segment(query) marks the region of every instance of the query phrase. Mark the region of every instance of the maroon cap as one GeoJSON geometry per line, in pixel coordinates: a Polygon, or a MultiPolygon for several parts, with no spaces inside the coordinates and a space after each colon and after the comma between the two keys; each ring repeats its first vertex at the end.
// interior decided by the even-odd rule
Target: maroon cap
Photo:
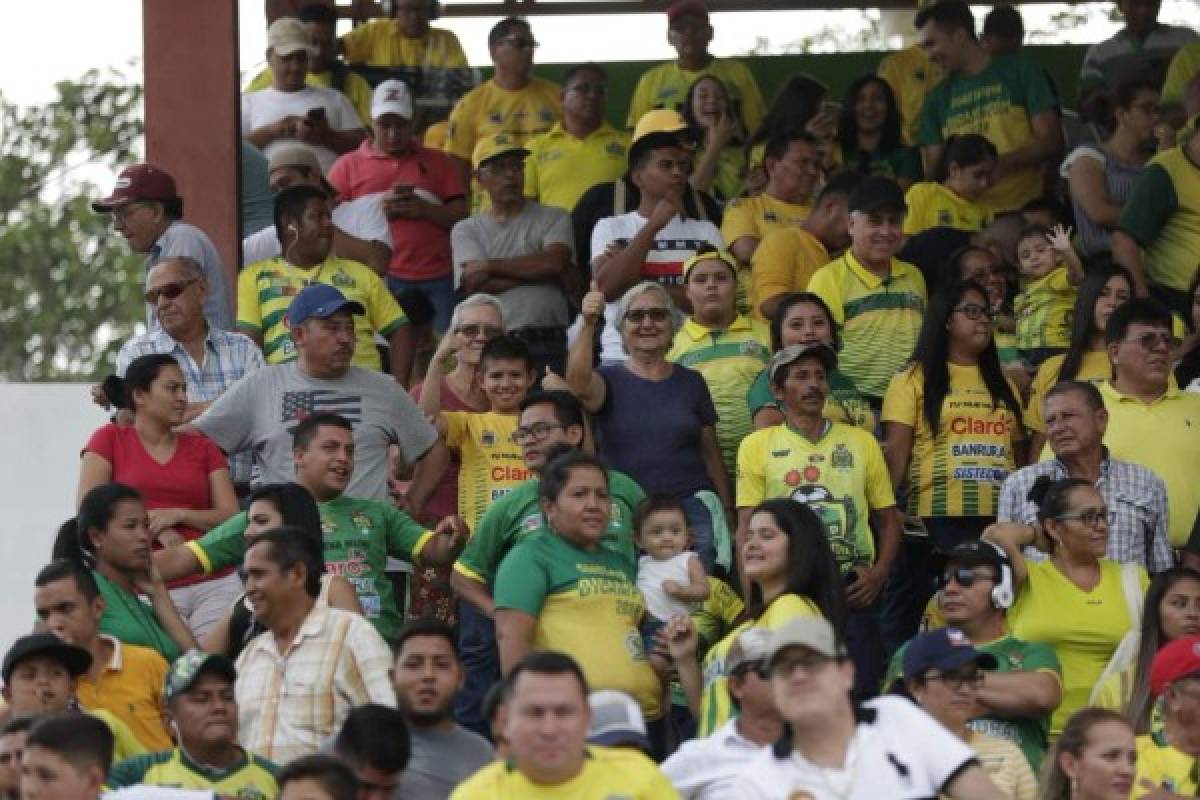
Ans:
{"type": "Polygon", "coordinates": [[[93,211],[104,213],[132,202],[148,200],[159,201],[168,201],[178,199],[175,182],[171,176],[159,168],[149,164],[142,163],[127,167],[119,174],[112,193],[107,197],[92,203],[93,211]]]}
{"type": "Polygon", "coordinates": [[[1176,639],[1160,648],[1153,659],[1150,672],[1151,693],[1156,697],[1162,695],[1171,684],[1180,679],[1200,672],[1200,636],[1190,636],[1176,639]]]}
{"type": "Polygon", "coordinates": [[[709,16],[707,7],[702,0],[677,0],[669,6],[666,12],[669,23],[674,23],[680,16],[690,15],[699,16],[708,22],[709,16]]]}

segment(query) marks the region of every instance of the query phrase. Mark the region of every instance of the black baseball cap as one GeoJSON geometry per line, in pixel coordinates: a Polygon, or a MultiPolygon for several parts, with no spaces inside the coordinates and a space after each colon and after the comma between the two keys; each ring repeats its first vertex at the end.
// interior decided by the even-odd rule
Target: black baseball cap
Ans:
{"type": "Polygon", "coordinates": [[[861,212],[868,213],[882,209],[894,209],[902,211],[907,211],[903,190],[894,180],[880,176],[868,176],[858,183],[850,195],[848,202],[848,208],[850,212],[861,212]]]}
{"type": "Polygon", "coordinates": [[[1011,562],[1005,553],[997,546],[989,542],[981,540],[968,540],[957,545],[945,554],[946,562],[966,567],[987,566],[996,570],[998,576],[1005,567],[1011,569],[1011,562]]]}
{"type": "Polygon", "coordinates": [[[4,658],[1,672],[5,684],[9,684],[12,673],[22,661],[35,656],[45,656],[53,658],[62,663],[73,677],[78,677],[90,668],[93,660],[90,651],[68,643],[51,633],[39,633],[24,636],[17,639],[8,650],[4,658]]]}

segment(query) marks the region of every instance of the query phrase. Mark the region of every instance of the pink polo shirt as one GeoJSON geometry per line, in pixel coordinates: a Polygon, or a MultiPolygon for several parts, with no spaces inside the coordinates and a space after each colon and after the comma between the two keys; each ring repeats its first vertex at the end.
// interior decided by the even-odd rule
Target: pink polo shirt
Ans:
{"type": "MultiPolygon", "coordinates": [[[[352,200],[367,194],[390,191],[397,184],[412,186],[430,193],[444,203],[465,194],[460,174],[450,158],[440,151],[427,148],[414,141],[412,152],[398,158],[376,151],[370,141],[364,141],[357,149],[340,157],[330,170],[328,178],[343,200],[352,200]]],[[[408,280],[426,280],[450,275],[452,261],[449,231],[430,221],[397,218],[388,221],[394,245],[388,276],[408,280]]]]}

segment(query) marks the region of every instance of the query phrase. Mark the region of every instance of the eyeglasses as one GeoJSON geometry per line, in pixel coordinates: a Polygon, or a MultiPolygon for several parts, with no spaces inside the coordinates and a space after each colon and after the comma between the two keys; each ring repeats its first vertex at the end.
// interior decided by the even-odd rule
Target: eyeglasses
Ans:
{"type": "Polygon", "coordinates": [[[565,426],[559,423],[536,423],[530,426],[517,428],[511,435],[511,440],[517,444],[522,444],[526,441],[536,441],[545,438],[551,430],[558,429],[565,429],[565,426]]]}
{"type": "Polygon", "coordinates": [[[115,221],[124,222],[136,211],[147,206],[145,202],[135,201],[123,205],[113,209],[113,217],[115,221]]]}
{"type": "Polygon", "coordinates": [[[639,325],[647,319],[655,323],[663,323],[670,319],[670,311],[665,308],[650,308],[646,309],[636,309],[628,311],[625,316],[626,321],[639,325]]]}
{"type": "Polygon", "coordinates": [[[461,325],[456,328],[457,333],[469,339],[474,339],[482,335],[485,338],[489,340],[496,338],[503,334],[503,329],[496,326],[469,323],[461,325]]]}
{"type": "Polygon", "coordinates": [[[969,672],[947,673],[939,673],[931,672],[925,676],[925,681],[939,681],[945,684],[951,690],[958,691],[968,686],[973,689],[978,689],[983,685],[984,675],[980,670],[973,670],[969,672]]]}
{"type": "Polygon", "coordinates": [[[506,44],[516,49],[536,49],[540,44],[531,38],[515,37],[508,37],[498,41],[497,44],[506,44]]]}
{"type": "Polygon", "coordinates": [[[1132,344],[1137,343],[1143,350],[1152,351],[1162,344],[1169,351],[1178,349],[1181,345],[1181,341],[1169,333],[1165,332],[1148,332],[1139,336],[1127,338],[1120,341],[1123,343],[1132,344]]]}
{"type": "Polygon", "coordinates": [[[988,578],[977,573],[970,567],[961,566],[956,568],[946,570],[942,576],[942,582],[943,586],[948,585],[952,580],[960,586],[964,588],[969,588],[977,582],[988,578]]]}
{"type": "Polygon", "coordinates": [[[802,671],[808,675],[812,675],[829,665],[834,659],[816,652],[805,653],[788,658],[783,658],[774,663],[770,669],[771,674],[778,676],[791,676],[797,671],[802,671]]]}
{"type": "Polygon", "coordinates": [[[953,311],[957,313],[961,313],[970,320],[975,321],[986,318],[990,320],[993,315],[990,309],[981,305],[972,303],[968,303],[960,306],[954,307],[953,311]]]}
{"type": "Polygon", "coordinates": [[[149,289],[144,293],[144,298],[147,303],[152,305],[157,303],[160,296],[166,297],[168,299],[174,299],[178,297],[192,284],[198,282],[195,278],[187,280],[167,283],[159,287],[149,289]]]}
{"type": "Polygon", "coordinates": [[[1065,513],[1054,518],[1060,521],[1064,521],[1077,520],[1087,527],[1095,529],[1099,528],[1102,521],[1106,526],[1109,522],[1109,515],[1107,509],[1103,508],[1089,508],[1077,512],[1065,513]]]}

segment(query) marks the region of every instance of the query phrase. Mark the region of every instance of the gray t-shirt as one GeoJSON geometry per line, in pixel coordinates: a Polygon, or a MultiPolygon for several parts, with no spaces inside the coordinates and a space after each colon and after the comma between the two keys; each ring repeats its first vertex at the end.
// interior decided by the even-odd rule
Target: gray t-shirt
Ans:
{"type": "Polygon", "coordinates": [[[411,751],[410,760],[393,795],[393,800],[446,800],[457,785],[494,759],[494,748],[485,738],[456,724],[453,729],[447,731],[410,727],[411,751]]]}
{"type": "MultiPolygon", "coordinates": [[[[146,271],[164,259],[179,256],[191,257],[201,264],[208,287],[208,292],[203,307],[203,313],[210,326],[216,330],[234,331],[234,317],[223,263],[213,243],[206,233],[194,225],[180,221],[171,222],[147,254],[146,271]]],[[[159,326],[153,307],[147,304],[146,308],[149,329],[155,331],[159,326]]]]}
{"type": "MultiPolygon", "coordinates": [[[[488,211],[461,220],[452,228],[451,239],[456,285],[460,283],[464,264],[471,261],[512,258],[540,253],[551,244],[565,245],[574,252],[574,240],[569,216],[565,211],[528,200],[520,213],[510,221],[498,222],[488,211]]],[[[505,324],[508,330],[533,327],[565,327],[569,322],[569,313],[566,297],[558,283],[538,282],[515,287],[498,295],[503,307],[505,324]]]]}
{"type": "Polygon", "coordinates": [[[293,430],[302,419],[316,412],[334,412],[347,418],[354,427],[355,454],[353,475],[345,495],[385,502],[388,498],[388,447],[396,443],[405,461],[412,464],[434,445],[438,436],[405,391],[392,378],[381,373],[352,366],[343,378],[329,381],[308,376],[300,370],[298,361],[263,368],[239,380],[192,423],[228,453],[252,447],[264,483],[295,480],[292,446],[293,430]]]}

